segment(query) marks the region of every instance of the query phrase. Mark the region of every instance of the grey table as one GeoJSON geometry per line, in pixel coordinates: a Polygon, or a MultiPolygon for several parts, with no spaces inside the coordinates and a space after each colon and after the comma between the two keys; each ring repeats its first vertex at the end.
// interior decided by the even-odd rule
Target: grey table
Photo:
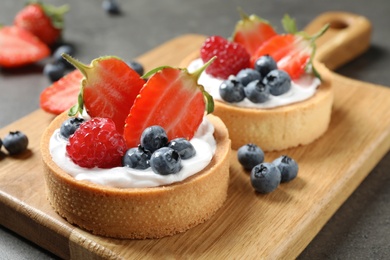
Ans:
{"type": "MultiPolygon", "coordinates": [[[[50,0],[45,2],[57,4],[70,3],[71,10],[66,17],[65,40],[77,46],[77,58],[85,62],[102,55],[111,54],[130,60],[161,44],[166,41],[186,33],[196,33],[208,35],[217,34],[228,37],[238,18],[237,7],[241,7],[249,13],[255,13],[267,19],[281,30],[280,19],[286,12],[296,19],[300,29],[320,14],[327,11],[345,11],[363,15],[371,21],[374,29],[370,49],[361,56],[336,71],[348,77],[384,86],[390,86],[390,28],[390,0],[329,0],[325,1],[283,0],[219,1],[207,0],[185,1],[176,0],[156,1],[149,0],[135,1],[119,1],[123,11],[122,16],[108,16],[101,8],[101,0],[68,1],[50,0]]],[[[329,221],[298,258],[300,259],[390,259],[390,153],[388,153],[358,188],[329,221]]],[[[39,72],[22,71],[12,75],[0,70],[0,124],[1,128],[39,108],[39,94],[50,82],[39,72]]],[[[0,259],[55,259],[55,256],[2,226],[0,232],[0,259]]],[[[10,24],[16,12],[22,7],[24,0],[2,0],[0,4],[0,24],[10,24]]]]}

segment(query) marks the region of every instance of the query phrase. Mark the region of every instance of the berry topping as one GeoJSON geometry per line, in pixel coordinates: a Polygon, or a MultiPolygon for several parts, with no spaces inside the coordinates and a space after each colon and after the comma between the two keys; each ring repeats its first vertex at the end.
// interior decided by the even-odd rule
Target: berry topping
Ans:
{"type": "Polygon", "coordinates": [[[73,162],[82,167],[89,168],[97,167],[100,168],[110,168],[118,166],[121,166],[122,157],[126,151],[126,147],[125,142],[121,134],[116,129],[115,123],[110,118],[104,118],[96,117],[81,124],[80,126],[69,139],[69,142],[66,147],[67,154],[71,158],[73,162]]]}
{"type": "Polygon", "coordinates": [[[179,154],[182,159],[188,159],[193,157],[196,153],[196,151],[192,144],[186,139],[184,138],[178,138],[171,140],[167,145],[167,147],[174,149],[179,154]]]}
{"type": "Polygon", "coordinates": [[[60,128],[60,134],[66,139],[68,139],[79,127],[85,120],[82,118],[74,117],[70,117],[72,118],[69,118],[65,121],[62,124],[60,128]]]}
{"type": "Polygon", "coordinates": [[[144,68],[142,64],[136,61],[130,61],[132,62],[128,62],[128,65],[134,70],[141,76],[144,74],[144,68]]]}
{"type": "Polygon", "coordinates": [[[252,168],[261,163],[263,163],[264,159],[264,153],[261,148],[256,145],[251,143],[252,144],[247,144],[241,147],[237,150],[237,156],[238,160],[245,170],[252,170],[252,168]]]}
{"type": "Polygon", "coordinates": [[[140,140],[140,143],[142,147],[146,150],[150,151],[152,153],[160,148],[164,146],[168,143],[168,137],[164,129],[158,125],[154,125],[154,126],[147,127],[142,133],[140,140]]]}
{"type": "Polygon", "coordinates": [[[242,69],[249,67],[250,61],[250,56],[244,47],[237,43],[228,41],[228,40],[220,36],[211,36],[206,39],[201,48],[200,55],[201,59],[205,62],[209,61],[212,57],[217,56],[217,58],[210,66],[206,68],[206,72],[211,75],[215,77],[223,79],[227,79],[231,75],[235,75],[242,69]]]}
{"type": "Polygon", "coordinates": [[[256,60],[254,65],[254,69],[260,73],[263,78],[271,71],[275,69],[277,69],[277,64],[274,59],[270,56],[269,55],[266,55],[262,56],[256,60]]]}
{"type": "Polygon", "coordinates": [[[270,88],[269,89],[269,90],[272,95],[277,96],[281,95],[289,91],[291,87],[291,80],[289,74],[282,70],[277,70],[270,71],[267,75],[263,80],[263,84],[270,88]]]}
{"type": "Polygon", "coordinates": [[[232,103],[240,102],[240,101],[244,100],[245,96],[244,87],[242,83],[233,78],[227,80],[223,81],[219,87],[219,93],[222,99],[227,102],[232,103]]]}
{"type": "Polygon", "coordinates": [[[257,192],[265,194],[265,193],[269,193],[273,191],[277,188],[281,181],[281,174],[279,169],[272,163],[262,163],[257,165],[252,169],[250,177],[251,182],[252,186],[257,192]]]}
{"type": "Polygon", "coordinates": [[[288,156],[284,155],[274,160],[272,163],[278,167],[281,173],[281,181],[282,183],[291,181],[292,180],[297,176],[298,172],[298,165],[296,161],[288,156]]]}
{"type": "Polygon", "coordinates": [[[48,63],[44,66],[43,73],[44,75],[48,77],[51,82],[53,82],[57,81],[65,75],[65,65],[62,63],[48,63]]]}
{"type": "Polygon", "coordinates": [[[255,103],[263,103],[269,100],[270,93],[270,89],[268,85],[264,85],[262,81],[258,80],[257,80],[250,82],[244,89],[246,97],[247,98],[252,102],[255,103]]]}
{"type": "Polygon", "coordinates": [[[181,162],[181,158],[179,154],[174,149],[167,147],[162,147],[153,153],[150,160],[150,164],[153,171],[158,174],[165,175],[174,174],[180,171],[182,167],[181,162]]]}
{"type": "Polygon", "coordinates": [[[16,132],[9,132],[9,134],[3,138],[3,142],[2,140],[3,145],[10,155],[14,155],[19,154],[23,152],[27,149],[28,144],[28,140],[27,136],[23,133],[19,131],[14,131],[16,132]]]}
{"type": "Polygon", "coordinates": [[[146,169],[150,167],[150,162],[151,154],[150,152],[145,150],[140,146],[137,147],[128,149],[124,156],[122,160],[122,165],[128,167],[136,169],[146,169]]]}
{"type": "Polygon", "coordinates": [[[248,68],[241,70],[236,76],[236,80],[242,83],[243,86],[247,86],[249,83],[255,80],[260,80],[263,78],[259,72],[259,71],[249,68],[248,68]]]}

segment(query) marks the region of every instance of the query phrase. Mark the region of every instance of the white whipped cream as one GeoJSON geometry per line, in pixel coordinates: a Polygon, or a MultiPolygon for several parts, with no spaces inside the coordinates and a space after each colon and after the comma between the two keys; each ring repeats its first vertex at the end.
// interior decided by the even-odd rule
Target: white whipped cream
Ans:
{"type": "Polygon", "coordinates": [[[49,148],[53,161],[63,170],[72,176],[77,180],[86,180],[101,185],[120,188],[140,188],[153,187],[172,184],[172,183],[179,182],[195,174],[205,168],[210,162],[216,150],[216,142],[213,135],[214,131],[214,127],[205,116],[202,122],[194,136],[190,141],[196,151],[196,155],[190,159],[182,160],[182,169],[177,174],[161,175],[154,173],[150,167],[144,170],[134,169],[127,167],[117,167],[108,169],[94,168],[90,169],[81,167],[74,163],[67,154],[66,149],[67,140],[60,135],[59,128],[54,132],[50,140],[49,148]]]}
{"type": "MultiPolygon", "coordinates": [[[[203,85],[206,91],[215,99],[235,106],[251,108],[272,108],[290,104],[302,101],[307,99],[313,96],[321,82],[318,78],[311,75],[306,74],[297,80],[291,81],[291,89],[287,92],[281,95],[277,96],[270,95],[268,100],[263,103],[254,103],[246,98],[242,101],[235,103],[229,103],[224,101],[221,97],[219,93],[219,87],[224,80],[222,79],[216,78],[210,75],[203,71],[198,80],[198,84],[203,85]]],[[[202,67],[204,64],[200,57],[190,63],[187,69],[190,73],[202,67]]]]}

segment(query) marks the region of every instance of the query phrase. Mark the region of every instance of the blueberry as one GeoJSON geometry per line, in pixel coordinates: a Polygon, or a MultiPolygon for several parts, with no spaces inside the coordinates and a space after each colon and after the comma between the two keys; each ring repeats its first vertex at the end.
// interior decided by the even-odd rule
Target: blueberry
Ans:
{"type": "Polygon", "coordinates": [[[183,159],[188,159],[194,156],[195,156],[196,152],[195,148],[193,146],[187,139],[183,138],[177,138],[170,141],[167,146],[173,149],[178,152],[182,160],[183,159]]]}
{"type": "Polygon", "coordinates": [[[151,154],[150,152],[145,150],[140,146],[139,147],[133,148],[128,149],[122,159],[122,165],[128,167],[136,169],[146,169],[150,167],[150,162],[151,154]]]}
{"type": "Polygon", "coordinates": [[[242,101],[245,97],[244,87],[240,82],[235,79],[229,79],[222,82],[219,88],[219,91],[221,98],[227,102],[232,103],[238,102],[242,101]]]}
{"type": "Polygon", "coordinates": [[[254,67],[255,71],[256,69],[261,75],[263,79],[270,71],[277,69],[277,64],[274,59],[270,56],[268,55],[264,55],[257,59],[255,63],[254,67]]]}
{"type": "Polygon", "coordinates": [[[251,82],[244,88],[244,89],[246,97],[252,102],[255,103],[262,103],[266,102],[269,98],[270,93],[269,88],[269,87],[263,84],[262,81],[256,80],[251,82]]]}
{"type": "Polygon", "coordinates": [[[297,176],[298,172],[298,165],[296,161],[288,156],[284,155],[274,160],[273,163],[274,164],[278,167],[281,173],[281,181],[282,183],[291,181],[293,179],[297,176]]]}
{"type": "Polygon", "coordinates": [[[3,145],[10,155],[15,155],[20,153],[26,150],[28,145],[28,140],[27,136],[23,133],[19,131],[14,131],[16,132],[11,132],[6,136],[3,139],[3,145]]]}
{"type": "Polygon", "coordinates": [[[174,149],[167,147],[162,147],[154,152],[151,157],[150,161],[150,165],[153,171],[158,174],[163,175],[175,174],[176,173],[180,171],[182,167],[181,162],[181,158],[179,154],[174,149]]]}
{"type": "Polygon", "coordinates": [[[270,93],[275,96],[278,96],[283,94],[289,91],[291,87],[291,79],[288,73],[282,70],[272,70],[272,71],[268,73],[266,77],[262,80],[265,85],[268,85],[270,89],[270,93]]]}
{"type": "Polygon", "coordinates": [[[74,69],[74,66],[63,58],[62,55],[64,53],[68,54],[72,57],[75,53],[75,49],[72,45],[68,44],[64,44],[60,46],[54,51],[54,52],[52,56],[53,57],[53,61],[55,64],[59,64],[61,63],[68,69],[74,69]]]}
{"type": "Polygon", "coordinates": [[[136,61],[133,61],[126,63],[141,76],[143,76],[144,72],[144,68],[141,63],[140,63],[136,61]]]}
{"type": "Polygon", "coordinates": [[[54,82],[58,80],[64,76],[66,71],[65,66],[63,63],[49,63],[45,65],[43,70],[43,74],[48,77],[51,82],[54,82]]]}
{"type": "Polygon", "coordinates": [[[102,2],[102,6],[103,10],[110,14],[115,14],[113,15],[119,14],[121,13],[119,5],[116,0],[105,0],[102,2]]]}
{"type": "Polygon", "coordinates": [[[70,117],[72,118],[69,118],[63,122],[60,128],[60,133],[65,139],[69,139],[69,138],[79,127],[85,120],[82,118],[74,117],[70,117]]]}
{"type": "Polygon", "coordinates": [[[247,69],[242,69],[236,76],[236,80],[242,83],[243,86],[247,86],[250,82],[257,80],[261,80],[262,78],[259,72],[256,70],[249,68],[245,68],[247,69]]]}
{"type": "Polygon", "coordinates": [[[264,160],[264,153],[261,148],[260,148],[255,144],[250,143],[240,147],[237,152],[237,156],[238,160],[243,167],[247,170],[252,170],[253,167],[263,162],[264,160]]]}
{"type": "Polygon", "coordinates": [[[252,169],[250,177],[251,182],[252,186],[257,192],[262,193],[269,193],[273,191],[277,188],[281,181],[281,174],[278,168],[272,163],[262,163],[257,165],[252,169]]]}
{"type": "Polygon", "coordinates": [[[142,147],[152,153],[158,149],[164,146],[168,143],[168,139],[167,135],[165,131],[161,126],[155,125],[153,126],[147,127],[143,132],[141,136],[140,142],[142,147]]]}

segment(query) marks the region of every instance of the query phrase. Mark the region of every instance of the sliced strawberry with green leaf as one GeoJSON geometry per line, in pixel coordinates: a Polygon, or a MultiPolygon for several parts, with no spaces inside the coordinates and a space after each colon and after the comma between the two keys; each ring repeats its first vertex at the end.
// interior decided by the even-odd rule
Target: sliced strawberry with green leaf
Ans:
{"type": "Polygon", "coordinates": [[[197,81],[200,75],[203,71],[214,59],[212,59],[201,68],[191,74],[185,69],[181,69],[169,67],[164,67],[158,68],[145,75],[144,77],[150,77],[145,85],[141,90],[131,109],[126,121],[124,132],[124,137],[129,148],[138,146],[142,132],[146,128],[153,125],[158,125],[164,128],[167,133],[169,140],[180,137],[191,139],[199,126],[205,113],[211,113],[213,110],[213,99],[197,81]]]}
{"type": "Polygon", "coordinates": [[[40,96],[40,107],[45,111],[57,115],[70,109],[76,102],[78,95],[80,91],[81,83],[83,77],[82,73],[78,70],[74,70],[59,80],[55,82],[50,86],[43,90],[40,96]]]}
{"type": "Polygon", "coordinates": [[[84,76],[81,83],[81,88],[78,100],[78,104],[71,109],[70,114],[80,113],[85,108],[88,114],[92,117],[103,117],[112,119],[116,126],[118,132],[122,133],[123,131],[125,120],[140,90],[143,86],[145,82],[138,73],[129,67],[124,61],[117,57],[113,56],[104,56],[93,60],[90,65],[86,65],[73,58],[67,54],[63,54],[63,57],[77,68],[84,76]]]}
{"type": "Polygon", "coordinates": [[[253,14],[249,16],[240,9],[241,20],[237,23],[234,31],[232,37],[232,41],[240,44],[245,47],[245,48],[250,55],[254,54],[260,45],[277,34],[271,25],[265,20],[253,14]]]}

